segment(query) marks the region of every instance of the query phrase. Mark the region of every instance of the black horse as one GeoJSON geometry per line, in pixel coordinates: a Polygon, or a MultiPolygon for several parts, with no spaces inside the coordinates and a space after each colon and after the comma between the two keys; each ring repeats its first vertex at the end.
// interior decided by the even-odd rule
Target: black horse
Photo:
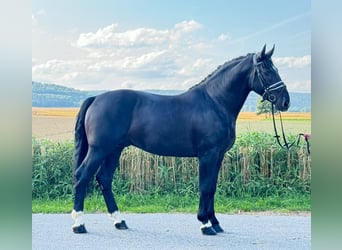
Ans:
{"type": "Polygon", "coordinates": [[[289,108],[290,101],[288,91],[271,59],[275,47],[266,53],[266,45],[260,53],[254,53],[239,57],[227,62],[218,68],[201,82],[180,95],[172,96],[162,96],[144,92],[129,90],[120,90],[107,92],[97,96],[86,99],[82,105],[78,114],[75,129],[75,144],[73,168],[75,193],[72,217],[75,222],[72,228],[75,233],[87,233],[83,220],[83,211],[86,188],[91,178],[96,174],[96,179],[101,187],[110,217],[114,220],[114,225],[119,229],[127,229],[125,222],[121,217],[111,189],[114,172],[118,165],[118,161],[122,151],[127,146],[132,145],[154,154],[167,156],[188,157],[199,157],[199,186],[200,198],[197,219],[202,222],[201,230],[203,234],[212,235],[223,231],[215,215],[214,208],[214,197],[219,171],[225,152],[231,148],[235,140],[235,129],[237,117],[250,91],[254,91],[275,105],[278,110],[285,111],[289,108]]]}

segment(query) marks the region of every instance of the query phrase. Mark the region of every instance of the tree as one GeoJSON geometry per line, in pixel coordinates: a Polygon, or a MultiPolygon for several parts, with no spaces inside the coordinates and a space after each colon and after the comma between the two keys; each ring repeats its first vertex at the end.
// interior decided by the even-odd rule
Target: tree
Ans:
{"type": "Polygon", "coordinates": [[[258,100],[256,109],[256,113],[257,115],[264,114],[265,114],[265,117],[268,118],[272,111],[272,106],[271,102],[267,101],[268,100],[263,101],[261,97],[258,100]]]}

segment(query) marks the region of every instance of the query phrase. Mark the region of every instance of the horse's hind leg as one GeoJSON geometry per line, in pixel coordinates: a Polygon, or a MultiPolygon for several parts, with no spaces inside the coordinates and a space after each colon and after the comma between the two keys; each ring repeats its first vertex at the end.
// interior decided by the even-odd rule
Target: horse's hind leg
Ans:
{"type": "Polygon", "coordinates": [[[112,186],[113,176],[116,169],[118,165],[118,161],[122,150],[119,150],[113,154],[107,157],[103,162],[98,173],[97,172],[96,178],[99,184],[103,194],[106,205],[108,210],[109,216],[114,222],[114,226],[118,229],[128,229],[127,225],[120,215],[119,210],[114,197],[112,190],[112,186]]]}
{"type": "Polygon", "coordinates": [[[74,204],[74,208],[71,214],[72,218],[74,219],[74,223],[72,227],[74,233],[86,233],[87,231],[85,228],[83,218],[84,201],[86,193],[86,188],[90,180],[98,169],[102,161],[104,156],[103,152],[97,149],[90,147],[85,158],[81,164],[77,169],[75,173],[75,189],[74,204]]]}

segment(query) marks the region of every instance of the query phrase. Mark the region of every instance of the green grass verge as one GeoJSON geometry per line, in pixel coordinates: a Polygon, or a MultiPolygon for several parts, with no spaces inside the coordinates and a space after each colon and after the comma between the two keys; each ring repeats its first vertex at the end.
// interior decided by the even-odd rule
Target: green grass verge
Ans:
{"type": "MultiPolygon", "coordinates": [[[[307,212],[311,211],[311,200],[310,195],[285,197],[275,197],[257,198],[253,197],[247,198],[229,198],[217,195],[215,203],[215,209],[217,213],[229,213],[231,214],[239,212],[260,212],[264,211],[281,212],[307,212]]],[[[140,213],[175,212],[192,213],[196,213],[198,206],[198,197],[185,196],[181,196],[173,194],[159,195],[147,195],[130,194],[126,195],[116,196],[116,199],[121,211],[125,212],[140,213]]],[[[56,200],[38,199],[34,199],[32,202],[32,213],[67,213],[71,212],[73,203],[71,199],[56,200]]],[[[106,207],[102,196],[94,195],[85,199],[85,210],[89,213],[102,212],[106,212],[106,207]]]]}

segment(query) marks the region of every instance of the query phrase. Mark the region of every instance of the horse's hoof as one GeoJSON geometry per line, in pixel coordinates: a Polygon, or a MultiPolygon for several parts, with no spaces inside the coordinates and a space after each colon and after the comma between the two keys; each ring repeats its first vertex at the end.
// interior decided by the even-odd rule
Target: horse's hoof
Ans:
{"type": "Polygon", "coordinates": [[[220,225],[219,224],[216,224],[212,225],[212,226],[216,233],[220,233],[224,232],[224,231],[220,225]]]}
{"type": "Polygon", "coordinates": [[[123,221],[114,224],[115,227],[120,230],[124,230],[128,229],[128,228],[124,220],[121,220],[123,221]]]}
{"type": "Polygon", "coordinates": [[[87,233],[87,231],[84,225],[85,224],[82,224],[79,226],[72,227],[74,233],[80,234],[81,233],[87,233]]]}
{"type": "Polygon", "coordinates": [[[203,235],[215,235],[217,234],[213,227],[211,226],[209,227],[202,227],[201,230],[203,235]]]}

